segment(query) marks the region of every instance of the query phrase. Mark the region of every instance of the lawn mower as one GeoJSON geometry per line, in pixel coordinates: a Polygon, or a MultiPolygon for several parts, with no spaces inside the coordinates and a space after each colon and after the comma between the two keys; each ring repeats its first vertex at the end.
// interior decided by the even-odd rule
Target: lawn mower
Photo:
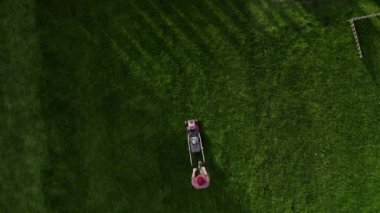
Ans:
{"type": "Polygon", "coordinates": [[[191,166],[193,166],[193,158],[202,158],[204,164],[205,160],[203,149],[202,141],[199,129],[198,121],[196,119],[192,119],[185,122],[187,133],[188,147],[190,159],[191,166]]]}

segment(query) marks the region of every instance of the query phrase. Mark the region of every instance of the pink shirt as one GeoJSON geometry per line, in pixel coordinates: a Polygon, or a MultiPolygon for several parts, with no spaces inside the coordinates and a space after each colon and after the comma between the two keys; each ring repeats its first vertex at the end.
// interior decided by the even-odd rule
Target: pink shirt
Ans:
{"type": "Polygon", "coordinates": [[[200,174],[194,177],[192,177],[192,181],[191,182],[194,188],[199,189],[203,189],[208,187],[210,182],[210,179],[208,175],[200,174]],[[204,178],[205,182],[206,181],[203,185],[199,185],[196,180],[198,179],[196,178],[199,178],[200,177],[204,178]]]}

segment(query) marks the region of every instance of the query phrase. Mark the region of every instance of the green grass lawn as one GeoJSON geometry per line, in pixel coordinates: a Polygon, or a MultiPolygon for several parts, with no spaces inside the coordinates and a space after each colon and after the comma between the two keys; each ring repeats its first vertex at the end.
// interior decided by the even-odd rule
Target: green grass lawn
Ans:
{"type": "Polygon", "coordinates": [[[351,17],[380,12],[380,4],[373,1],[327,1],[203,0],[187,1],[153,0],[73,1],[45,0],[0,0],[0,192],[0,212],[283,212],[380,212],[380,25],[379,18],[356,22],[364,58],[359,60],[348,21],[351,17]],[[197,117],[201,122],[207,166],[211,177],[211,185],[207,190],[195,191],[190,184],[191,169],[188,158],[184,120],[197,117]]]}

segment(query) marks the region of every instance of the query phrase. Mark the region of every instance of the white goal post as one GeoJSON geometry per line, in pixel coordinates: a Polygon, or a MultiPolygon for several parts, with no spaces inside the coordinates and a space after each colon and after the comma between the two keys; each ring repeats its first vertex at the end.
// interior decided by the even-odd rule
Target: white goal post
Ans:
{"type": "Polygon", "coordinates": [[[373,17],[380,16],[380,13],[374,13],[376,14],[365,15],[367,16],[354,17],[348,20],[350,24],[352,31],[353,35],[356,45],[358,53],[360,58],[363,58],[363,56],[361,48],[358,37],[356,29],[355,24],[354,22],[358,20],[367,19],[373,17]]]}

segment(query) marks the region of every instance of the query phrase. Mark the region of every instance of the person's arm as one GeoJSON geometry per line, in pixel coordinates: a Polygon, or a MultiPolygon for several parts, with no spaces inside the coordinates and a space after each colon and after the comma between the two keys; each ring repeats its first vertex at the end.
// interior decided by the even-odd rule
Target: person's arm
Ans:
{"type": "Polygon", "coordinates": [[[208,175],[208,174],[205,167],[202,167],[200,171],[202,174],[207,175],[208,175]]]}
{"type": "Polygon", "coordinates": [[[192,177],[193,180],[195,176],[195,172],[198,170],[195,168],[193,168],[192,177]]]}

